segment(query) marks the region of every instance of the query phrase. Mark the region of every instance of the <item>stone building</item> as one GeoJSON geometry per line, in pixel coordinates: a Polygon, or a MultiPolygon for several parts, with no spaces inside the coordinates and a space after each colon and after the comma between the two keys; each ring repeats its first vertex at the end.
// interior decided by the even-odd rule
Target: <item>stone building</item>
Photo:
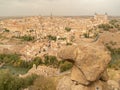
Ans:
{"type": "Polygon", "coordinates": [[[108,23],[108,16],[106,12],[104,15],[95,13],[94,18],[94,20],[100,23],[108,23]]]}

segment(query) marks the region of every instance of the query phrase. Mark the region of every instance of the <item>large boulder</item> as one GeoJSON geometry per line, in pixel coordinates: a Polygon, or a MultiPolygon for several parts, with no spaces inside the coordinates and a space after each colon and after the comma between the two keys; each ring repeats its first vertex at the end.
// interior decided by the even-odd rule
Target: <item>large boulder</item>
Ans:
{"type": "Polygon", "coordinates": [[[94,82],[91,84],[87,86],[82,85],[78,84],[80,85],[72,85],[71,89],[72,88],[71,90],[110,90],[106,82],[103,82],[99,80],[95,82],[94,82]]]}
{"type": "Polygon", "coordinates": [[[107,66],[111,59],[110,54],[107,50],[103,45],[100,45],[96,43],[82,43],[79,45],[73,46],[69,46],[62,49],[60,51],[57,56],[61,58],[61,60],[67,60],[73,62],[74,64],[71,74],[71,79],[77,82],[78,83],[85,85],[87,85],[92,84],[90,83],[100,79],[104,79],[102,80],[105,81],[108,79],[106,71],[107,66]]]}
{"type": "Polygon", "coordinates": [[[57,86],[57,89],[55,90],[112,90],[110,89],[109,88],[106,82],[102,81],[99,80],[92,83],[92,84],[85,86],[87,85],[77,84],[71,81],[70,77],[68,76],[64,76],[59,82],[57,86]]]}
{"type": "Polygon", "coordinates": [[[60,80],[57,86],[56,90],[71,90],[72,82],[70,78],[71,77],[65,76],[61,79],[60,80]]]}

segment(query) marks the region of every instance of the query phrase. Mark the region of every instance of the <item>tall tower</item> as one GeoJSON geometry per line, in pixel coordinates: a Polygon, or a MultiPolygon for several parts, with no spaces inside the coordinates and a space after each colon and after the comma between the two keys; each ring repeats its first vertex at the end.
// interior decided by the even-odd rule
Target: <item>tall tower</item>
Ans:
{"type": "Polygon", "coordinates": [[[105,13],[104,17],[106,24],[108,21],[108,15],[109,14],[105,13]]]}
{"type": "Polygon", "coordinates": [[[95,11],[94,18],[96,21],[97,19],[97,13],[95,11]]]}
{"type": "Polygon", "coordinates": [[[50,18],[53,19],[53,15],[51,11],[50,18]]]}

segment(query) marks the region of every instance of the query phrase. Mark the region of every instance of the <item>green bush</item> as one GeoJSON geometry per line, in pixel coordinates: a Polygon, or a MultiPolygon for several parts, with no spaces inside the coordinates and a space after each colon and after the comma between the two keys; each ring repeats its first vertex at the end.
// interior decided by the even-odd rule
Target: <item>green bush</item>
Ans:
{"type": "Polygon", "coordinates": [[[58,61],[56,57],[54,56],[47,56],[49,55],[45,56],[44,60],[44,64],[48,66],[50,66],[57,67],[58,65],[58,61]]]}
{"type": "Polygon", "coordinates": [[[33,36],[27,35],[29,36],[26,35],[19,38],[22,39],[24,41],[33,41],[35,38],[33,36]]]}
{"type": "Polygon", "coordinates": [[[56,90],[56,85],[53,79],[48,77],[41,76],[37,79],[36,79],[33,85],[28,88],[31,90],[56,90]]]}
{"type": "Polygon", "coordinates": [[[11,31],[5,28],[4,32],[9,32],[11,31]]]}
{"type": "Polygon", "coordinates": [[[20,55],[18,54],[0,54],[0,62],[3,63],[12,64],[18,60],[20,59],[20,55]]]}
{"type": "Polygon", "coordinates": [[[56,41],[57,39],[57,37],[55,36],[49,35],[46,37],[50,40],[56,41]]]}
{"type": "Polygon", "coordinates": [[[63,37],[59,38],[57,39],[59,40],[66,40],[66,37],[62,38],[63,37]]]}
{"type": "Polygon", "coordinates": [[[23,82],[19,79],[11,74],[7,71],[0,71],[0,90],[20,90],[20,89],[22,86],[23,82]]]}
{"type": "Polygon", "coordinates": [[[68,32],[72,31],[71,30],[71,28],[69,27],[65,27],[65,30],[68,32]]]}
{"type": "Polygon", "coordinates": [[[18,66],[18,67],[27,68],[29,69],[33,67],[33,63],[34,64],[37,66],[41,64],[43,64],[42,59],[39,57],[35,57],[34,59],[30,61],[19,60],[16,62],[20,64],[18,66]],[[22,63],[19,63],[20,61],[22,63]]]}
{"type": "Polygon", "coordinates": [[[62,61],[64,62],[61,62],[59,66],[60,66],[60,72],[63,72],[68,70],[72,68],[73,64],[72,63],[67,61],[62,61]]]}
{"type": "Polygon", "coordinates": [[[109,23],[113,25],[115,25],[115,23],[119,22],[115,19],[112,20],[110,20],[109,23]]]}
{"type": "Polygon", "coordinates": [[[85,33],[83,34],[85,38],[89,38],[89,33],[85,33]]]}
{"type": "Polygon", "coordinates": [[[0,90],[21,90],[23,88],[29,87],[28,86],[33,84],[33,81],[38,77],[36,75],[32,75],[28,77],[23,79],[24,78],[20,78],[16,76],[11,74],[8,70],[3,70],[5,71],[0,71],[0,90]]]}
{"type": "Polygon", "coordinates": [[[114,27],[108,24],[101,24],[97,26],[99,27],[98,28],[102,29],[106,31],[110,31],[108,30],[113,28],[114,27]]]}
{"type": "Polygon", "coordinates": [[[43,64],[42,59],[39,57],[35,57],[33,61],[33,64],[37,64],[35,65],[37,66],[41,64],[43,64]]]}
{"type": "Polygon", "coordinates": [[[24,81],[23,86],[24,84],[23,88],[27,88],[28,86],[33,85],[34,81],[35,80],[39,77],[38,76],[34,74],[30,75],[32,76],[28,76],[22,80],[24,81]]]}
{"type": "Polygon", "coordinates": [[[120,60],[112,60],[109,65],[108,67],[111,68],[115,68],[113,69],[119,70],[120,68],[120,60]]]}
{"type": "Polygon", "coordinates": [[[29,61],[22,60],[20,59],[20,55],[18,54],[0,54],[0,63],[5,63],[5,65],[11,65],[15,67],[28,68],[28,69],[32,68],[33,64],[37,64],[35,65],[37,66],[43,63],[41,58],[39,57],[35,57],[33,60],[29,61]]]}
{"type": "Polygon", "coordinates": [[[120,24],[119,20],[114,19],[108,22],[115,28],[119,30],[120,30],[120,24]]]}
{"type": "Polygon", "coordinates": [[[18,36],[20,37],[13,36],[13,38],[21,39],[23,41],[31,41],[35,40],[35,37],[33,36],[27,35],[23,35],[25,36],[18,36]]]}
{"type": "Polygon", "coordinates": [[[106,45],[106,46],[111,53],[111,61],[108,66],[109,68],[120,69],[120,48],[118,49],[112,49],[110,46],[106,45]]]}
{"type": "Polygon", "coordinates": [[[69,45],[72,45],[72,43],[66,43],[67,47],[69,45]]]}

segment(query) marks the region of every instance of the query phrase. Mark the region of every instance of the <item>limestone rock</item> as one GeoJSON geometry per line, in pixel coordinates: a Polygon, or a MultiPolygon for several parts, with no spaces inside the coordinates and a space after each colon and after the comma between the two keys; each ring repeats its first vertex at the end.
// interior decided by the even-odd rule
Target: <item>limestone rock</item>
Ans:
{"type": "MultiPolygon", "coordinates": [[[[102,75],[106,69],[109,62],[110,62],[111,58],[108,51],[106,50],[104,46],[100,45],[100,47],[98,44],[94,43],[81,43],[80,45],[76,46],[70,46],[63,49],[58,53],[58,57],[60,57],[60,58],[65,60],[72,61],[74,64],[79,70],[74,69],[76,67],[73,67],[72,74],[71,75],[76,77],[70,77],[73,78],[80,83],[85,84],[85,85],[90,83],[88,83],[88,82],[92,82],[98,80],[102,77],[103,77],[102,75]],[[79,71],[79,76],[72,75],[76,73],[77,75],[79,71]],[[86,81],[87,80],[87,83],[86,81]]],[[[106,80],[106,75],[104,77],[106,80]]]]}
{"type": "Polygon", "coordinates": [[[57,89],[55,90],[112,90],[110,89],[109,89],[107,83],[99,80],[91,84],[86,86],[86,85],[79,84],[75,84],[73,80],[72,82],[69,76],[64,76],[59,82],[57,86],[57,89]]]}
{"type": "Polygon", "coordinates": [[[72,67],[71,80],[76,81],[76,83],[84,84],[84,85],[87,85],[91,83],[86,79],[86,77],[83,75],[82,71],[79,70],[74,64],[73,68],[72,67]],[[79,81],[79,82],[77,82],[77,81],[79,81]],[[76,81],[76,80],[78,80],[76,81]]]}
{"type": "Polygon", "coordinates": [[[70,77],[64,76],[59,82],[57,86],[57,89],[55,90],[71,90],[72,81],[71,81],[70,77]]]}
{"type": "Polygon", "coordinates": [[[99,80],[100,81],[97,81],[92,84],[87,86],[82,85],[78,84],[80,85],[72,85],[72,90],[111,90],[107,87],[107,83],[103,82],[99,80]]]}
{"type": "Polygon", "coordinates": [[[107,81],[109,78],[107,71],[108,70],[105,70],[100,79],[103,81],[107,81]]]}
{"type": "Polygon", "coordinates": [[[120,90],[120,86],[118,82],[113,80],[108,80],[108,84],[111,88],[113,90],[120,90]]]}

